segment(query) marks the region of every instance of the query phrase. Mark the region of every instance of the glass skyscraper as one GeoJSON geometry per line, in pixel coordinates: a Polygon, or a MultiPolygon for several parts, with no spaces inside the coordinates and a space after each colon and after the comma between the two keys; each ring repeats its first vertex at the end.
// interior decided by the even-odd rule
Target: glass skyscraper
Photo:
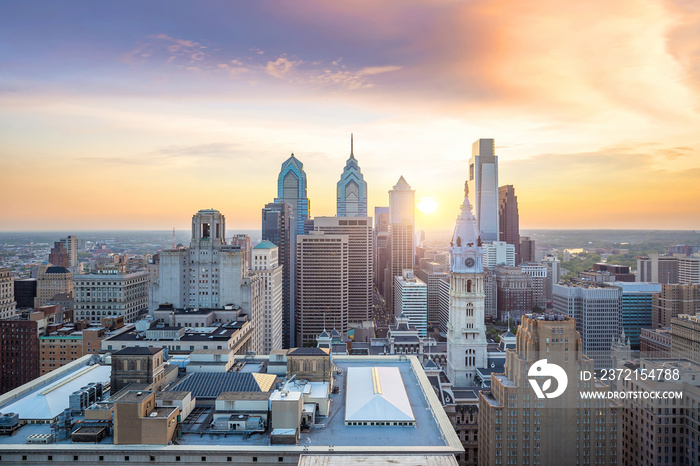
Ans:
{"type": "Polygon", "coordinates": [[[337,217],[367,217],[367,184],[364,179],[357,161],[354,156],[353,145],[353,138],[351,134],[351,153],[340,179],[337,184],[337,217]]]}
{"type": "Polygon", "coordinates": [[[292,154],[282,165],[278,180],[278,193],[275,203],[286,202],[292,206],[293,215],[297,223],[297,234],[303,234],[309,231],[310,207],[310,202],[307,196],[307,184],[306,175],[303,169],[303,164],[292,154]]]}
{"type": "Polygon", "coordinates": [[[468,180],[469,186],[470,201],[474,205],[478,231],[483,242],[499,241],[499,203],[498,180],[498,158],[495,154],[493,139],[479,139],[472,144],[472,155],[469,162],[469,176],[468,180]]]}

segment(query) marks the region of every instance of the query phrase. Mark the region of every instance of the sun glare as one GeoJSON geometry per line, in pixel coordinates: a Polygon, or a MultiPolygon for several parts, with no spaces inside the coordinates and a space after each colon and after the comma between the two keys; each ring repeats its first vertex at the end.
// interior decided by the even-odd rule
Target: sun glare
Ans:
{"type": "Polygon", "coordinates": [[[420,202],[417,205],[418,210],[426,214],[430,214],[434,213],[437,209],[439,205],[435,199],[429,197],[427,198],[421,198],[420,202]]]}

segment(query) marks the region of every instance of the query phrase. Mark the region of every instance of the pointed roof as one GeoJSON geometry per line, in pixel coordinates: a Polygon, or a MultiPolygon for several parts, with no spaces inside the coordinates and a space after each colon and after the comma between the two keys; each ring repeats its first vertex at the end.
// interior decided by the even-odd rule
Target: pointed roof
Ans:
{"type": "Polygon", "coordinates": [[[329,334],[327,333],[325,329],[321,332],[317,338],[318,339],[326,339],[330,338],[329,334]]]}
{"type": "Polygon", "coordinates": [[[277,247],[275,244],[267,240],[263,240],[255,246],[254,245],[253,249],[271,249],[277,247]]]}
{"type": "Polygon", "coordinates": [[[395,184],[394,189],[410,189],[410,185],[407,182],[403,176],[400,176],[399,180],[398,180],[396,186],[395,184]]]}
{"type": "Polygon", "coordinates": [[[347,373],[345,422],[368,422],[379,421],[383,422],[400,421],[416,421],[406,391],[403,379],[398,367],[349,367],[347,373]]]}
{"type": "Polygon", "coordinates": [[[514,334],[509,329],[505,335],[503,335],[503,338],[516,338],[514,334]]]}

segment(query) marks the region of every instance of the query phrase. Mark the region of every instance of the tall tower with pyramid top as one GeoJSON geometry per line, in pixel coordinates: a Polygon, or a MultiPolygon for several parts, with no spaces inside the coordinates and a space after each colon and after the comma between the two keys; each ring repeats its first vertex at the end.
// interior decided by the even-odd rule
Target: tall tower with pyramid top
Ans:
{"type": "Polygon", "coordinates": [[[476,220],[468,196],[468,188],[465,183],[465,196],[456,223],[450,248],[450,273],[449,316],[447,328],[447,376],[455,386],[468,386],[475,384],[476,368],[487,366],[487,344],[484,320],[484,254],[477,228],[476,220]]]}

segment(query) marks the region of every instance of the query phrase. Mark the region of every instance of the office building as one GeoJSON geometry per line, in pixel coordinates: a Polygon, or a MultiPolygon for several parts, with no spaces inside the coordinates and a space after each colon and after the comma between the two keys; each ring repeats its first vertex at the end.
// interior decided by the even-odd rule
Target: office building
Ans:
{"type": "Polygon", "coordinates": [[[246,261],[244,268],[246,270],[251,267],[251,243],[249,235],[245,234],[236,234],[231,237],[230,241],[230,245],[236,247],[240,248],[246,261]]]}
{"type": "Polygon", "coordinates": [[[700,285],[676,284],[662,284],[661,292],[652,296],[652,327],[657,328],[670,326],[672,318],[682,314],[696,315],[700,310],[700,285]]]}
{"type": "Polygon", "coordinates": [[[349,298],[348,319],[349,323],[358,323],[372,319],[373,290],[372,283],[373,270],[372,251],[372,217],[353,216],[339,217],[315,217],[314,222],[314,230],[333,235],[345,235],[348,239],[348,276],[349,280],[348,287],[349,298]]]}
{"type": "Polygon", "coordinates": [[[282,165],[280,173],[278,177],[278,192],[274,202],[279,203],[283,202],[292,205],[292,215],[296,223],[296,233],[299,235],[309,232],[310,208],[310,201],[307,196],[307,183],[306,174],[303,169],[303,164],[292,154],[282,165]]]}
{"type": "Polygon", "coordinates": [[[498,320],[504,321],[508,318],[512,319],[517,322],[522,315],[530,313],[535,305],[534,297],[535,291],[532,277],[522,271],[520,267],[510,267],[503,265],[499,265],[494,268],[496,288],[497,316],[498,320]]]}
{"type": "Polygon", "coordinates": [[[548,303],[547,294],[548,269],[545,264],[529,262],[520,264],[520,270],[531,278],[533,297],[532,296],[533,305],[544,309],[548,303]]]}
{"type": "Polygon", "coordinates": [[[670,336],[671,355],[676,358],[688,359],[700,365],[700,313],[693,315],[681,314],[671,319],[670,336]]]}
{"type": "Polygon", "coordinates": [[[580,283],[578,284],[558,284],[553,286],[553,304],[555,313],[568,316],[574,319],[576,324],[576,329],[581,336],[583,354],[594,360],[596,369],[612,368],[612,361],[610,351],[612,342],[617,341],[622,335],[622,289],[618,287],[607,287],[590,283],[580,283]]]}
{"type": "Polygon", "coordinates": [[[325,329],[335,329],[341,334],[343,339],[347,337],[349,313],[349,247],[347,235],[326,234],[322,231],[314,231],[307,235],[297,235],[296,298],[295,313],[297,346],[307,346],[316,344],[316,337],[325,329]]]}
{"type": "Polygon", "coordinates": [[[0,319],[5,319],[15,314],[18,302],[15,299],[15,285],[13,276],[10,269],[6,268],[0,268],[0,319]]]}
{"type": "Polygon", "coordinates": [[[427,319],[429,327],[439,327],[440,317],[440,298],[439,293],[440,281],[448,277],[445,266],[441,264],[427,260],[423,260],[420,268],[415,270],[415,276],[427,285],[427,319]]]}
{"type": "Polygon", "coordinates": [[[637,256],[637,269],[635,281],[640,282],[646,282],[644,283],[652,282],[651,275],[652,277],[651,263],[651,259],[647,256],[637,256]]]}
{"type": "Polygon", "coordinates": [[[520,254],[519,250],[520,246],[519,217],[517,198],[515,194],[513,185],[505,185],[498,188],[499,204],[499,240],[514,246],[515,262],[520,264],[520,254]]]}
{"type": "Polygon", "coordinates": [[[504,241],[495,241],[488,243],[483,243],[483,247],[485,252],[484,266],[489,269],[493,270],[497,265],[516,266],[516,251],[515,246],[504,241]]]}
{"type": "Polygon", "coordinates": [[[469,161],[469,173],[468,184],[471,195],[470,200],[474,207],[474,213],[477,223],[478,235],[483,242],[499,241],[500,237],[499,231],[499,200],[498,177],[498,158],[495,154],[494,139],[479,139],[472,144],[472,155],[469,161]]]}
{"type": "Polygon", "coordinates": [[[70,268],[70,258],[62,240],[54,243],[54,245],[50,251],[48,260],[49,264],[58,267],[70,268]]]}
{"type": "Polygon", "coordinates": [[[678,257],[678,283],[683,284],[700,284],[700,257],[678,257]]]}
{"type": "Polygon", "coordinates": [[[655,282],[665,284],[678,284],[678,268],[679,266],[678,257],[665,255],[653,254],[646,256],[641,256],[637,258],[637,281],[648,282],[655,282]]]}
{"type": "Polygon", "coordinates": [[[519,252],[520,256],[519,259],[520,263],[535,262],[536,260],[536,247],[535,240],[529,237],[520,236],[520,248],[519,252]]]}
{"type": "Polygon", "coordinates": [[[282,340],[283,348],[294,347],[294,309],[295,301],[294,297],[295,291],[295,262],[297,227],[293,213],[292,205],[287,203],[267,203],[262,211],[262,239],[271,242],[279,247],[279,261],[283,268],[283,329],[282,340]]]}
{"type": "Polygon", "coordinates": [[[418,334],[423,337],[427,337],[427,297],[428,289],[426,284],[415,277],[413,270],[407,269],[403,271],[401,276],[395,277],[394,288],[394,315],[401,316],[405,316],[408,320],[410,325],[414,327],[418,330],[418,334]]]}
{"type": "Polygon", "coordinates": [[[448,273],[447,275],[438,281],[439,323],[438,331],[446,334],[449,322],[450,300],[450,278],[448,273]]]}
{"type": "Polygon", "coordinates": [[[18,309],[32,308],[34,305],[35,299],[37,295],[37,278],[14,278],[14,296],[17,303],[16,305],[18,309]]]}
{"type": "Polygon", "coordinates": [[[252,249],[252,272],[262,278],[264,291],[263,348],[263,354],[269,354],[273,351],[282,349],[283,304],[282,300],[283,276],[283,267],[279,262],[279,247],[268,241],[263,241],[252,249]]]}
{"type": "Polygon", "coordinates": [[[496,270],[486,269],[485,267],[483,276],[484,278],[484,313],[485,317],[493,321],[498,320],[498,291],[496,270]]]}
{"type": "Polygon", "coordinates": [[[103,317],[114,316],[123,316],[127,323],[135,322],[142,314],[148,313],[149,303],[149,284],[148,273],[144,270],[128,273],[123,265],[122,267],[103,269],[98,268],[95,273],[85,274],[77,276],[74,281],[74,314],[76,320],[85,320],[92,324],[99,324],[103,317]]]}
{"type": "Polygon", "coordinates": [[[384,296],[389,310],[394,309],[393,303],[394,289],[394,277],[401,276],[404,269],[414,269],[415,243],[415,192],[401,175],[397,183],[389,193],[390,207],[388,234],[388,246],[389,254],[387,266],[385,273],[385,283],[384,296]]]}
{"type": "MultiPolygon", "coordinates": [[[[625,282],[633,282],[637,280],[634,274],[630,272],[629,266],[616,265],[605,263],[595,263],[592,270],[594,272],[598,272],[604,276],[612,278],[612,281],[625,282]]],[[[605,277],[601,282],[608,281],[605,277]]]]}
{"type": "Polygon", "coordinates": [[[73,279],[73,275],[71,271],[64,267],[44,266],[39,266],[37,278],[37,295],[34,303],[34,307],[41,307],[51,300],[59,294],[73,295],[73,290],[74,286],[73,279]]]}
{"type": "Polygon", "coordinates": [[[666,358],[671,357],[671,331],[669,327],[664,328],[650,329],[644,328],[640,330],[640,354],[642,357],[655,358],[666,358]]]}
{"type": "Polygon", "coordinates": [[[106,328],[96,327],[77,330],[75,326],[71,325],[66,325],[54,331],[49,330],[47,334],[39,337],[39,361],[40,375],[44,375],[86,355],[98,353],[101,348],[101,341],[106,337],[106,328]]]}
{"type": "Polygon", "coordinates": [[[380,295],[384,296],[384,285],[385,273],[389,258],[389,251],[388,247],[389,239],[389,207],[375,207],[374,214],[374,275],[374,283],[380,295]]]}
{"type": "Polygon", "coordinates": [[[473,213],[469,198],[468,184],[465,184],[465,196],[456,223],[450,247],[450,290],[449,320],[447,326],[447,360],[446,375],[455,387],[474,386],[476,381],[477,368],[487,368],[487,342],[485,334],[484,307],[484,251],[479,242],[479,234],[477,228],[477,220],[473,213]]]}
{"type": "Polygon", "coordinates": [[[561,266],[560,262],[556,257],[552,255],[548,255],[540,262],[548,267],[547,276],[546,295],[548,304],[552,302],[553,296],[553,285],[558,283],[561,278],[561,266]]]}
{"type": "Polygon", "coordinates": [[[74,235],[70,235],[60,240],[63,244],[69,259],[69,264],[68,268],[74,273],[76,273],[79,264],[78,257],[78,238],[74,235]]]}
{"type": "Polygon", "coordinates": [[[222,308],[227,305],[238,305],[249,318],[254,328],[252,350],[258,353],[263,352],[263,280],[255,274],[249,274],[245,267],[246,263],[244,253],[240,247],[228,245],[226,240],[224,216],[218,210],[208,209],[197,212],[192,219],[192,239],[189,247],[162,251],[160,257],[160,281],[158,285],[159,300],[154,305],[168,303],[177,308],[222,308]]]}
{"type": "Polygon", "coordinates": [[[640,334],[642,328],[652,328],[652,314],[653,294],[660,293],[662,285],[658,283],[624,282],[613,282],[606,285],[619,287],[622,291],[622,326],[632,350],[640,350],[640,334]]]}
{"type": "Polygon", "coordinates": [[[517,332],[516,350],[506,352],[505,374],[492,374],[490,391],[480,391],[478,411],[478,453],[480,466],[504,464],[529,465],[552,465],[619,464],[621,436],[619,429],[621,406],[615,402],[607,400],[581,400],[579,389],[594,392],[606,392],[608,387],[596,381],[576,382],[579,371],[594,371],[594,361],[583,354],[581,338],[576,329],[577,325],[571,317],[527,314],[517,332]],[[542,360],[561,366],[568,379],[568,388],[561,395],[551,398],[538,398],[529,382],[543,384],[541,380],[530,379],[529,369],[542,360]]]}
{"type": "Polygon", "coordinates": [[[353,145],[353,137],[351,134],[351,153],[341,176],[337,184],[337,217],[367,217],[368,213],[367,206],[367,185],[354,154],[353,145]]]}

